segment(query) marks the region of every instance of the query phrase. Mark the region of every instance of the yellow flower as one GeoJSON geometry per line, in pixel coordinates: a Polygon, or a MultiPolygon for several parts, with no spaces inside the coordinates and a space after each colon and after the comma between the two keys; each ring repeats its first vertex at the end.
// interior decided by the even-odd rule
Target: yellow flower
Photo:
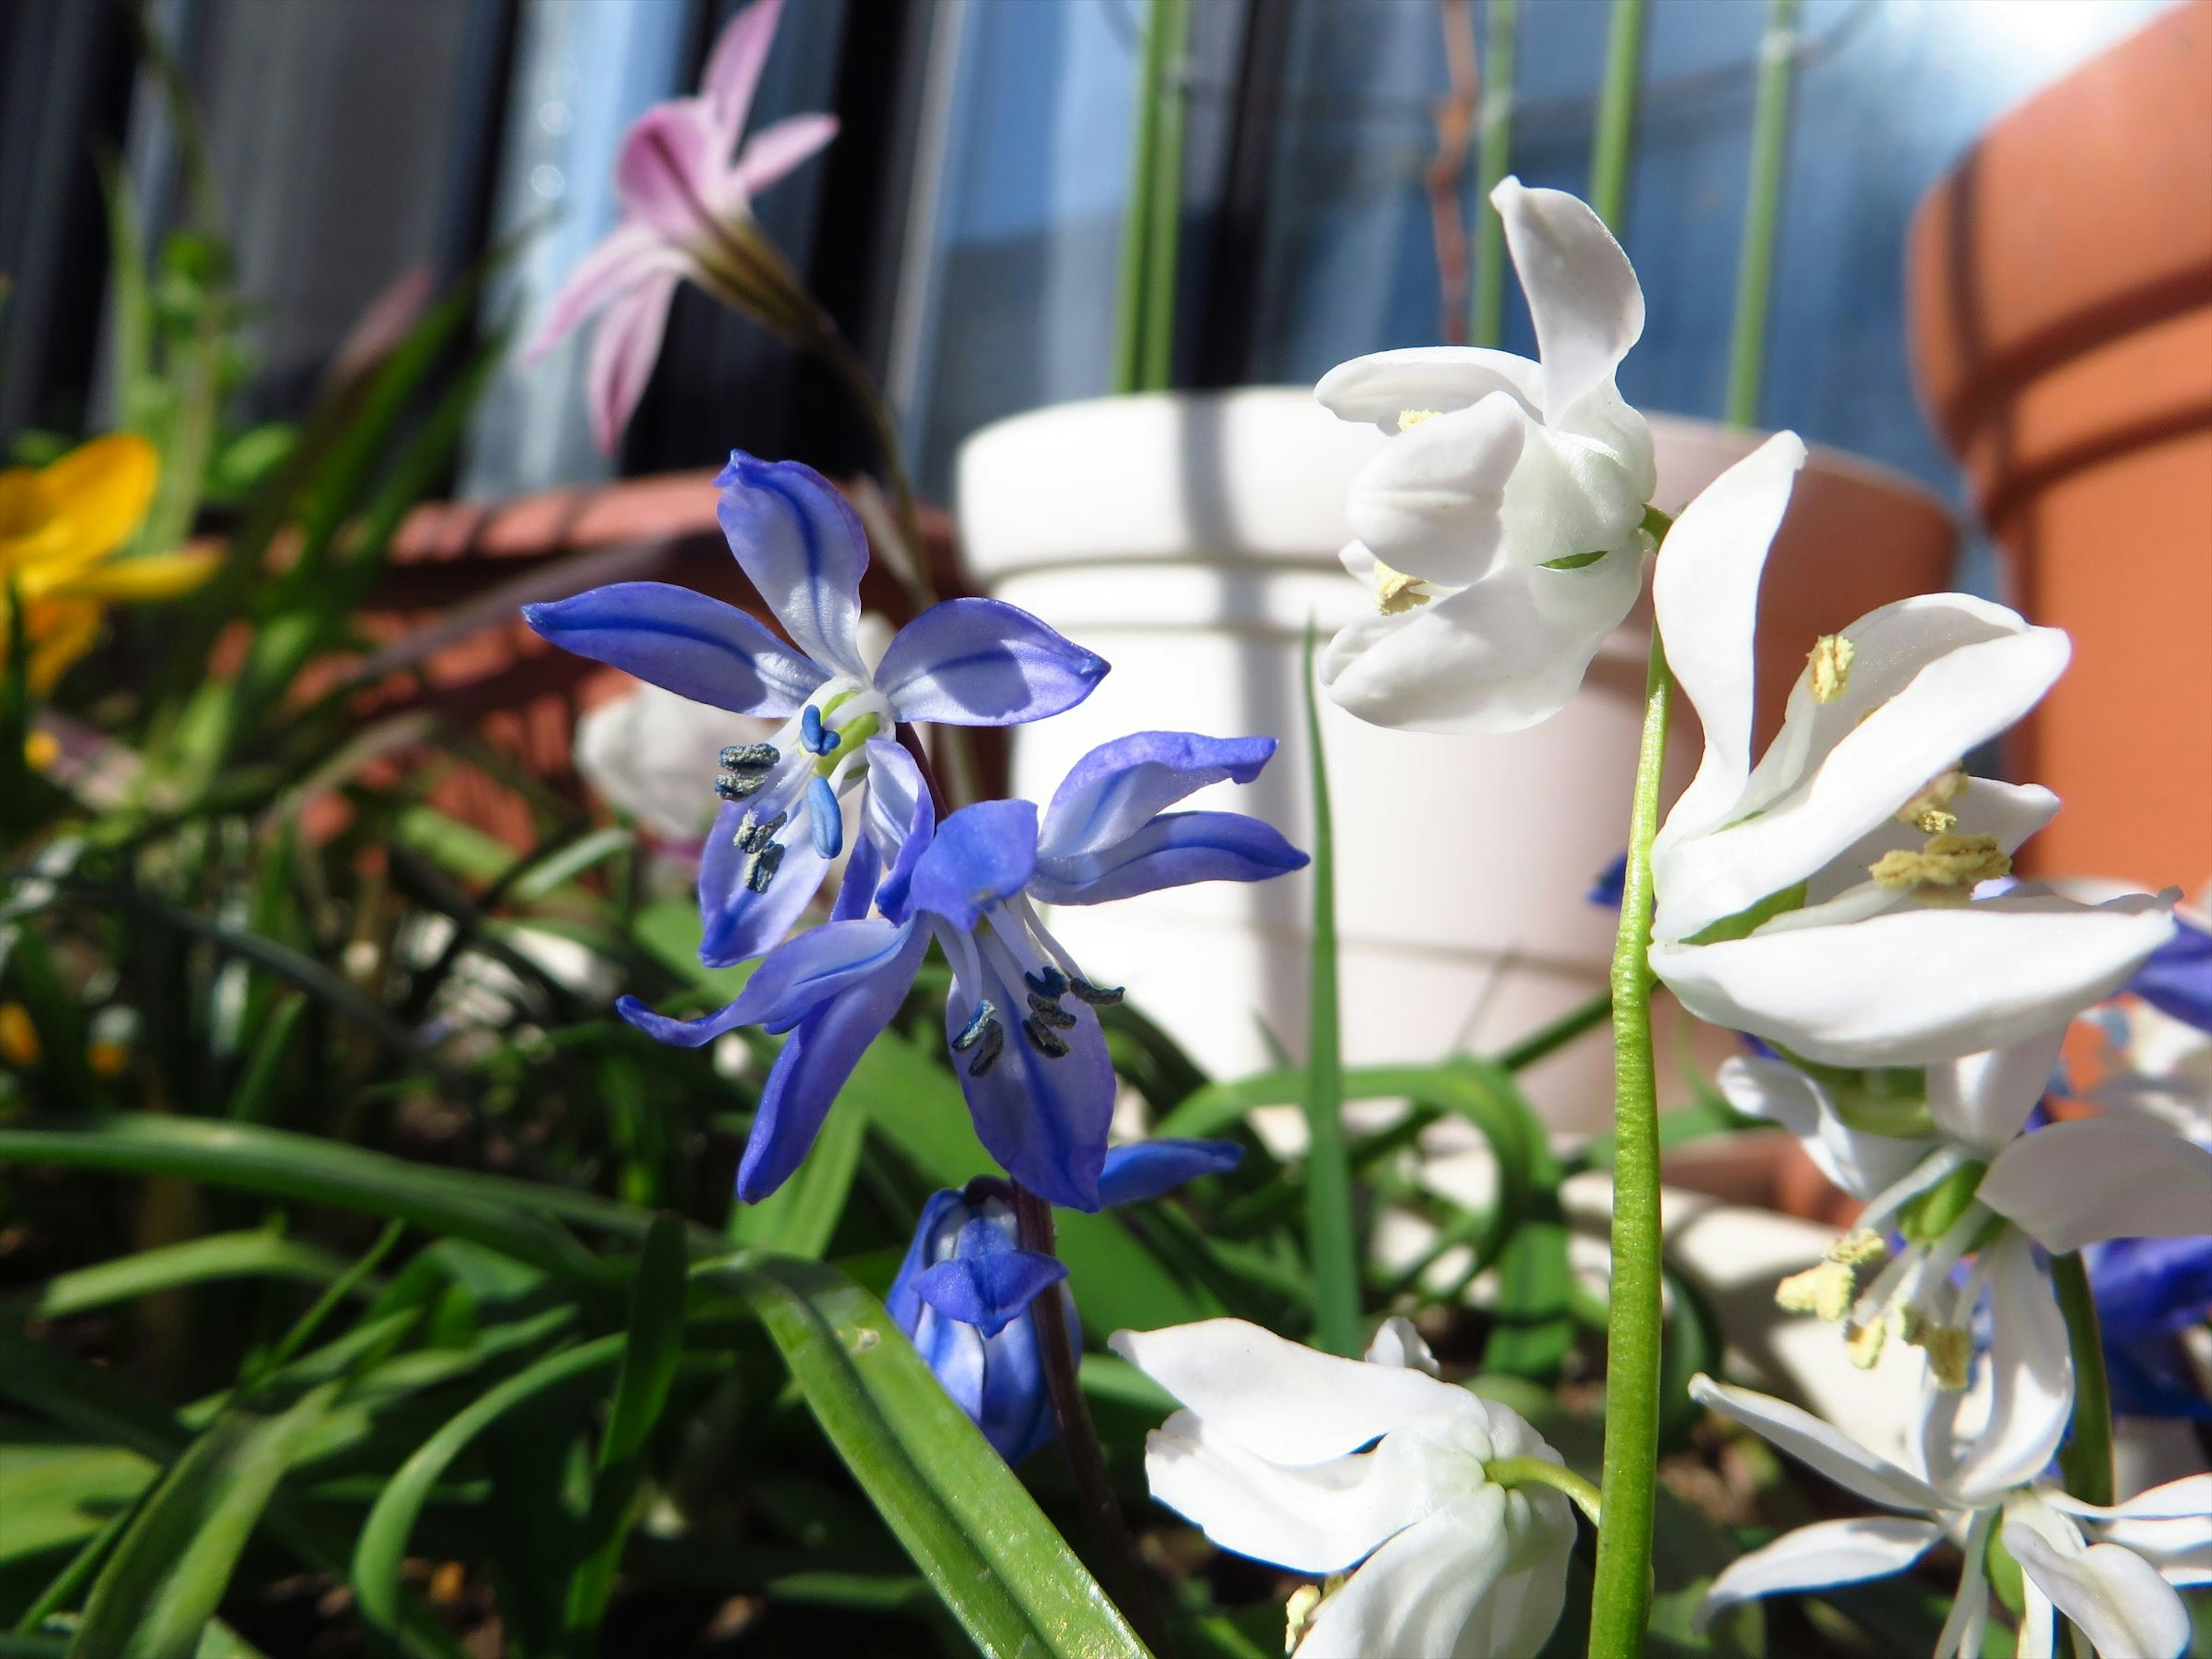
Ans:
{"type": "MultiPolygon", "coordinates": [[[[5,621],[4,586],[11,582],[24,608],[24,632],[31,649],[27,676],[33,693],[43,695],[96,641],[106,607],[111,603],[169,599],[191,591],[210,575],[221,556],[210,551],[180,550],[121,560],[114,556],[137,530],[152,502],[159,462],[152,445],[133,434],[114,434],[91,441],[42,468],[0,471],[0,623],[5,621]]],[[[0,657],[4,657],[5,633],[0,631],[0,657]]]]}

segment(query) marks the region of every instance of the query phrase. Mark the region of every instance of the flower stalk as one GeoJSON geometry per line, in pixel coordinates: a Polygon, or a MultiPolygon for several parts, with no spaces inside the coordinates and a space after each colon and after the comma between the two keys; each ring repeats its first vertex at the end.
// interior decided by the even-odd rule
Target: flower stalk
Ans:
{"type": "Polygon", "coordinates": [[[1618,236],[1621,232],[1628,174],[1632,159],[1632,138],[1645,29],[1646,0],[1614,0],[1610,22],[1603,83],[1594,137],[1589,205],[1618,236]]]}
{"type": "Polygon", "coordinates": [[[2075,1382],[2069,1437],[2060,1451],[2059,1462],[2067,1491],[2084,1502],[2108,1506],[2115,1500],[2112,1403],[2099,1315],[2086,1267],[2078,1250],[2052,1255],[2051,1267],[2057,1300],[2065,1321],[2075,1382]]]}
{"type": "Polygon", "coordinates": [[[1731,425],[1746,428],[1756,422],[1763,372],[1793,69],[1796,0],[1768,0],[1766,21],[1761,40],[1745,221],[1740,255],[1724,419],[1731,425]]]}
{"type": "Polygon", "coordinates": [[[1659,822],[1660,786],[1674,684],[1656,625],[1650,651],[1645,709],[1632,811],[1626,884],[1610,981],[1616,1054],[1616,1150],[1601,1494],[1607,1524],[1599,1533],[1589,1653],[1592,1659],[1632,1659],[1643,1652],[1649,1611],[1660,1403],[1662,1283],[1658,1129],[1650,999],[1653,981],[1649,963],[1654,906],[1650,854],[1659,822]]]}
{"type": "MultiPolygon", "coordinates": [[[[1077,1361],[1078,1340],[1067,1321],[1065,1304],[1058,1295],[1046,1294],[1032,1302],[1042,1370],[1057,1427],[1092,1540],[1103,1586],[1152,1652],[1164,1659],[1173,1651],[1146,1582],[1144,1568],[1112,1485],[1102,1446],[1082,1390],[1077,1361]]],[[[1046,1256],[1056,1256],[1056,1229],[1049,1202],[1017,1182],[1012,1184],[1020,1248],[1046,1256]]]]}
{"type": "Polygon", "coordinates": [[[1488,0],[1480,105],[1477,157],[1478,198],[1476,241],[1468,337],[1474,345],[1495,347],[1499,343],[1502,329],[1505,249],[1503,220],[1491,197],[1510,169],[1515,45],[1517,30],[1516,0],[1488,0]]]}
{"type": "Polygon", "coordinates": [[[1541,1458],[1518,1456],[1495,1460],[1486,1466],[1486,1472],[1495,1483],[1508,1487],[1533,1485],[1547,1486],[1565,1495],[1595,1528],[1601,1524],[1601,1494],[1598,1487],[1570,1468],[1541,1458]]]}

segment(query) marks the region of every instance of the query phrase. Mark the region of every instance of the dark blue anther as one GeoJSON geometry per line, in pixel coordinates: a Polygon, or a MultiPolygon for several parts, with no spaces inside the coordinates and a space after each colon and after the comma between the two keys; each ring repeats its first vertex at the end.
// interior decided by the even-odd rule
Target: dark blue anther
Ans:
{"type": "Polygon", "coordinates": [[[810,780],[806,790],[810,829],[815,849],[823,859],[835,859],[842,849],[844,832],[841,810],[835,793],[825,778],[817,775],[810,780]]]}
{"type": "Polygon", "coordinates": [[[1031,991],[1048,998],[1056,998],[1067,991],[1069,985],[1066,976],[1055,966],[1048,963],[1035,971],[1025,971],[1023,975],[1024,982],[1031,991]]]}
{"type": "Polygon", "coordinates": [[[1079,976],[1071,976],[1068,987],[1069,992],[1083,1002],[1096,1006],[1105,1006],[1119,1004],[1125,999],[1125,988],[1101,988],[1094,985],[1079,976]]]}
{"type": "Polygon", "coordinates": [[[741,822],[734,837],[734,844],[739,850],[750,854],[758,854],[772,842],[775,835],[787,821],[787,813],[779,813],[763,822],[748,812],[741,822]]]}
{"type": "Polygon", "coordinates": [[[1033,1014],[1023,1021],[1023,1030],[1033,1047],[1047,1059],[1056,1059],[1064,1056],[1070,1052],[1069,1045],[1036,1015],[1033,1014]]]}
{"type": "Polygon", "coordinates": [[[971,1078],[981,1079],[989,1073],[1003,1052],[1005,1042],[1005,1029],[994,1019],[987,1023],[982,1029],[975,1051],[968,1064],[968,1073],[971,1078]]]}
{"type": "Polygon", "coordinates": [[[951,1041],[955,1052],[964,1053],[975,1047],[981,1038],[987,1027],[995,1023],[997,1011],[994,1004],[987,998],[979,1001],[963,1030],[951,1041]]]}
{"type": "Polygon", "coordinates": [[[773,768],[780,758],[780,753],[773,744],[766,743],[725,746],[720,752],[719,762],[722,768],[736,770],[760,770],[773,768]]]}
{"type": "Polygon", "coordinates": [[[1058,1029],[1071,1029],[1077,1024],[1077,1018],[1066,1011],[1055,1000],[1033,992],[1028,994],[1027,1002],[1035,1017],[1048,1026],[1058,1029]]]}
{"type": "Polygon", "coordinates": [[[745,884],[748,890],[756,895],[765,894],[785,855],[785,848],[780,843],[770,843],[754,856],[747,873],[745,884]]]}
{"type": "Polygon", "coordinates": [[[826,731],[819,708],[810,703],[802,714],[801,742],[809,751],[822,756],[837,746],[839,739],[836,733],[826,731]]]}

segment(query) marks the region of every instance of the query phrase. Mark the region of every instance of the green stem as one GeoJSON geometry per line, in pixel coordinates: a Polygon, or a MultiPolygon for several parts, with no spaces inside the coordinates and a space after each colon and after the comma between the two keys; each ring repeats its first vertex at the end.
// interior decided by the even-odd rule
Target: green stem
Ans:
{"type": "Polygon", "coordinates": [[[1594,140],[1589,202],[1595,211],[1618,236],[1621,232],[1627,177],[1632,155],[1632,140],[1644,33],[1646,0],[1614,0],[1609,30],[1604,80],[1594,140]]]}
{"type": "Polygon", "coordinates": [[[1601,1494],[1588,1480],[1564,1466],[1530,1456],[1498,1459],[1486,1465],[1486,1473],[1492,1482],[1509,1487],[1528,1485],[1547,1486],[1568,1497],[1595,1528],[1601,1523],[1601,1494]]]}
{"type": "Polygon", "coordinates": [[[1766,21],[1761,40],[1746,211],[1741,248],[1724,418],[1734,426],[1753,425],[1758,416],[1787,136],[1797,0],[1768,0],[1766,21]]]}
{"type": "Polygon", "coordinates": [[[1650,999],[1653,898],[1650,850],[1658,826],[1660,785],[1674,687],[1662,643],[1655,626],[1650,653],[1645,709],[1630,825],[1628,861],[1611,981],[1617,1072],[1611,1299],[1607,1326],[1602,1497],[1608,1523],[1599,1534],[1589,1650],[1589,1659],[1635,1659],[1644,1653],[1650,1602],[1661,1377],[1662,1267],[1658,1130],[1650,999]]]}
{"type": "Polygon", "coordinates": [[[1190,0],[1151,0],[1140,66],[1134,149],[1121,258],[1113,381],[1117,394],[1166,390],[1173,384],[1185,98],[1182,78],[1190,19],[1190,0]]]}
{"type": "Polygon", "coordinates": [[[1606,1020],[1612,1009],[1612,991],[1608,988],[1513,1045],[1498,1057],[1496,1064],[1510,1073],[1528,1068],[1606,1020]]]}
{"type": "Polygon", "coordinates": [[[1487,0],[1477,157],[1476,243],[1468,337],[1475,346],[1498,346],[1502,324],[1504,247],[1502,220],[1489,198],[1509,169],[1510,161],[1517,0],[1487,0]]]}
{"type": "Polygon", "coordinates": [[[1316,1343],[1326,1352],[1356,1357],[1361,1351],[1360,1296],[1349,1166],[1341,1115],[1342,1083],[1332,813],[1315,680],[1316,631],[1309,623],[1304,659],[1305,715],[1314,816],[1313,913],[1309,1006],[1309,1074],[1304,1105],[1309,1134],[1307,1198],[1316,1343]]]}
{"type": "Polygon", "coordinates": [[[2066,1491],[2085,1502],[2103,1505],[2114,1502],[2113,1433],[2111,1401],[2099,1316],[2085,1265],[2078,1251],[2051,1256],[2054,1285],[2067,1327],[2075,1385],[2070,1436],[2059,1455],[2066,1491]]]}

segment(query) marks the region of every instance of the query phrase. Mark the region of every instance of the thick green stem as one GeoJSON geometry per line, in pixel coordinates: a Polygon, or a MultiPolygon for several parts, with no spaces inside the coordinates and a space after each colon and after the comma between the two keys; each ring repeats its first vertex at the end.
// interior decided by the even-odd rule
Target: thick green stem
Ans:
{"type": "Polygon", "coordinates": [[[2075,1377],[2075,1393],[2070,1435],[2059,1456],[2067,1492],[2086,1502],[2103,1505],[2114,1502],[2113,1433],[2110,1394],[2098,1312],[2085,1266],[2078,1251],[2052,1256],[2051,1267],[2057,1298],[2066,1322],[2075,1377]]]}
{"type": "Polygon", "coordinates": [[[1610,26],[1604,80],[1594,139],[1589,203],[1617,236],[1621,234],[1627,177],[1632,156],[1632,137],[1644,34],[1646,0],[1614,0],[1610,26]]]}
{"type": "Polygon", "coordinates": [[[1505,259],[1502,220],[1490,201],[1491,194],[1509,170],[1518,0],[1487,0],[1478,139],[1476,234],[1473,292],[1470,302],[1469,340],[1477,346],[1498,346],[1502,325],[1503,289],[1505,259]]]}
{"type": "Polygon", "coordinates": [[[1661,1380],[1662,1268],[1658,1129],[1650,998],[1653,898],[1650,851],[1659,822],[1660,787],[1674,684],[1656,626],[1650,651],[1645,711],[1632,811],[1625,888],[1611,977],[1616,1059],[1616,1105],[1611,1299],[1608,1317],[1601,1502],[1607,1522],[1599,1534],[1589,1650],[1589,1659],[1637,1659],[1644,1653],[1650,1602],[1661,1380]]]}
{"type": "Polygon", "coordinates": [[[1733,325],[1725,419],[1736,427],[1752,426],[1758,417],[1787,134],[1797,0],[1768,0],[1766,23],[1761,38],[1750,166],[1733,325]]]}
{"type": "Polygon", "coordinates": [[[1511,1457],[1493,1461],[1486,1466],[1486,1473],[1493,1482],[1509,1487],[1528,1485],[1547,1486],[1568,1497],[1595,1528],[1601,1524],[1601,1493],[1589,1480],[1564,1466],[1535,1457],[1511,1457]]]}
{"type": "Polygon", "coordinates": [[[1327,1352],[1352,1357],[1362,1352],[1358,1256],[1353,1220],[1350,1170],[1341,1115],[1343,1079],[1341,1061],[1332,814],[1315,678],[1316,633],[1310,623],[1304,648],[1304,700],[1313,810],[1313,914],[1309,1007],[1309,1075],[1304,1104],[1309,1135],[1306,1184],[1316,1345],[1327,1352]]]}
{"type": "Polygon", "coordinates": [[[1112,388],[1118,393],[1167,390],[1173,383],[1185,98],[1182,77],[1192,0],[1151,0],[1140,65],[1134,151],[1121,251],[1112,388]]]}

